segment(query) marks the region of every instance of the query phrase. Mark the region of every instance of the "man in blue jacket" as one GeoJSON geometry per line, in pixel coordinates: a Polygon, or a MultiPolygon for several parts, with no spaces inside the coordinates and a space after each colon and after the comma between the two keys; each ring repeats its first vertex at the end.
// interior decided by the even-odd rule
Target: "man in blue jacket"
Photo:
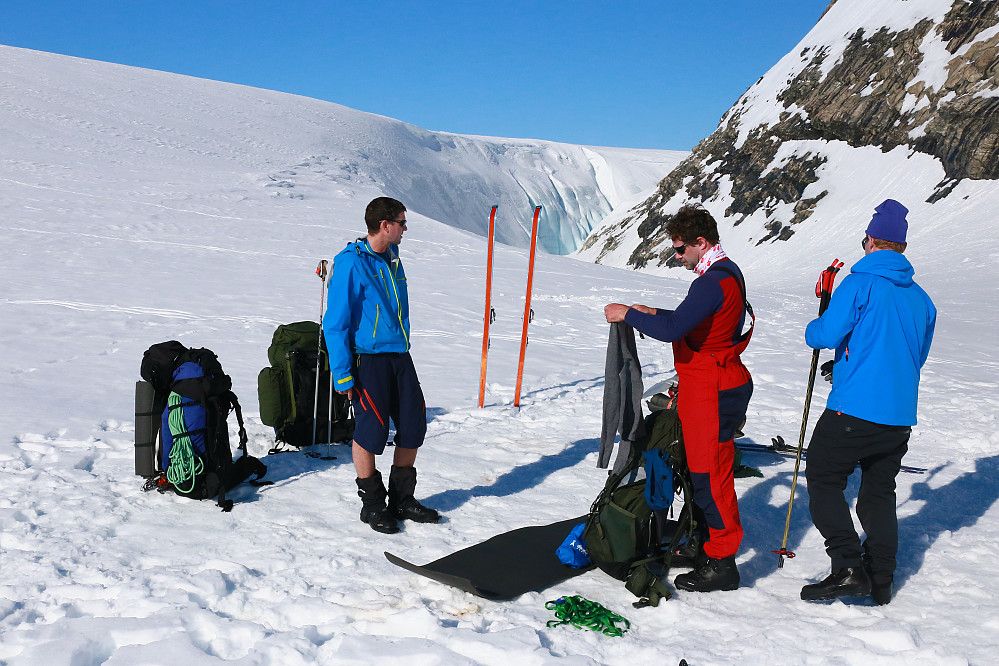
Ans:
{"type": "Polygon", "coordinates": [[[914,269],[902,254],[906,248],[907,208],[890,198],[878,206],[862,240],[865,253],[834,293],[825,314],[809,323],[804,336],[809,347],[835,349],[832,377],[833,386],[809,444],[806,474],[812,520],[824,539],[833,572],[819,583],[804,586],[800,593],[803,600],[826,600],[844,596],[871,596],[878,605],[890,603],[898,542],[895,483],[916,416],[919,371],[926,360],[935,328],[936,310],[929,296],[913,281],[914,269]],[[867,536],[862,545],[856,532],[844,492],[847,480],[858,464],[861,468],[861,481],[856,512],[867,536]]]}
{"type": "Polygon", "coordinates": [[[427,432],[424,395],[410,354],[410,325],[406,276],[397,250],[407,226],[405,205],[390,197],[378,197],[369,203],[364,214],[368,235],[349,245],[335,257],[323,327],[334,387],[338,392],[347,394],[352,404],[356,422],[352,453],[358,491],[362,501],[360,519],[377,531],[389,534],[399,532],[398,520],[406,519],[426,523],[439,523],[440,513],[419,503],[414,496],[416,481],[415,458],[427,432]],[[387,490],[374,458],[383,452],[388,438],[390,417],[396,426],[394,458],[387,490]]]}

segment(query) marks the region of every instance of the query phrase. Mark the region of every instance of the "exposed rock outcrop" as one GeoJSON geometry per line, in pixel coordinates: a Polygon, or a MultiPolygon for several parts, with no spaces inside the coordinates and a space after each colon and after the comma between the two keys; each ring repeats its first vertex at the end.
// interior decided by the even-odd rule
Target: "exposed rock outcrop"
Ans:
{"type": "MultiPolygon", "coordinates": [[[[626,262],[633,267],[676,265],[662,228],[665,217],[685,202],[724,204],[724,218],[734,227],[753,217],[753,224],[761,226],[755,244],[790,239],[826,194],[818,174],[827,157],[808,148],[814,142],[843,142],[852,147],[877,147],[884,153],[900,147],[938,159],[945,175],[927,200],[931,203],[947,196],[962,179],[999,179],[999,1],[942,0],[939,15],[920,18],[905,28],[849,26],[840,39],[827,43],[806,39],[739,99],[722,119],[717,130],[697,146],[689,157],[663,180],[654,196],[632,210],[624,222],[600,229],[588,238],[582,249],[600,248],[596,261],[622,244],[625,230],[636,226],[640,241],[626,262]]],[[[812,35],[829,34],[818,29],[826,22],[853,15],[849,10],[833,18],[832,3],[812,35]]],[[[867,0],[840,0],[836,8],[856,9],[867,0]]]]}

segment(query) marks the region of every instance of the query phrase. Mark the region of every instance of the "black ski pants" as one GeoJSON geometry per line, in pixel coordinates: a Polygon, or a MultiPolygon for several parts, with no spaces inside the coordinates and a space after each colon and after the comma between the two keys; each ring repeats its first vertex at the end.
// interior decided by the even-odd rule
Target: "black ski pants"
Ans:
{"type": "Polygon", "coordinates": [[[883,584],[891,581],[895,570],[898,545],[898,526],[896,508],[896,480],[911,432],[910,426],[893,426],[878,424],[827,409],[821,416],[812,435],[807,454],[806,475],[812,521],[824,538],[827,553],[832,561],[832,571],[869,564],[874,582],[883,584]],[[857,515],[867,537],[862,545],[854,526],[848,502],[844,493],[848,479],[858,465],[861,469],[861,482],[857,502],[857,515]]]}

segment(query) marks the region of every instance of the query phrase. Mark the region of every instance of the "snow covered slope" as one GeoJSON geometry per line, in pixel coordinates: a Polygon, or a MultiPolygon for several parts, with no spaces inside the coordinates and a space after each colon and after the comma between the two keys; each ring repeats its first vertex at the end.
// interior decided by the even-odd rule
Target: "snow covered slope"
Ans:
{"type": "Polygon", "coordinates": [[[404,201],[410,209],[458,228],[485,234],[490,206],[498,203],[497,240],[514,246],[528,246],[533,206],[543,205],[538,244],[544,251],[562,254],[576,250],[590,230],[618,205],[653,187],[688,153],[680,151],[636,150],[579,146],[543,141],[478,137],[429,131],[391,119],[318,100],[164,73],[0,46],[0,79],[4,175],[11,180],[41,165],[31,163],[39,149],[50,163],[96,173],[112,167],[120,184],[131,189],[140,186],[139,174],[170,165],[182,172],[191,161],[212,170],[216,181],[174,184],[169,193],[180,200],[201,195],[255,199],[264,194],[297,202],[298,208],[312,207],[319,192],[338,192],[351,197],[359,187],[373,188],[404,201]],[[88,147],[86,152],[66,148],[67,144],[88,147]]]}
{"type": "MultiPolygon", "coordinates": [[[[482,237],[413,211],[401,250],[410,282],[414,357],[428,401],[428,439],[420,454],[418,495],[446,516],[442,525],[411,525],[398,535],[379,535],[361,523],[349,448],[334,445],[330,461],[293,453],[266,455],[274,434],[258,420],[255,383],[277,324],[318,318],[321,284],[313,272],[319,259],[330,258],[361,230],[363,207],[384,186],[340,167],[302,166],[309,156],[348,154],[343,148],[316,149],[338,123],[351,126],[336,136],[390,146],[405,126],[308,99],[0,48],[0,367],[0,663],[11,666],[487,664],[763,664],[986,664],[995,661],[999,612],[999,417],[994,222],[999,212],[980,191],[968,190],[960,223],[923,216],[909,252],[919,281],[940,307],[937,335],[923,374],[919,418],[905,463],[931,468],[928,475],[899,478],[901,548],[895,600],[884,608],[864,601],[806,605],[797,598],[801,586],[825,576],[829,563],[807,513],[807,489],[799,483],[788,544],[799,556],[776,569],[794,462],[747,453],[764,477],[736,480],[746,537],[738,557],[743,586],[738,591],[703,595],[680,592],[657,608],[634,609],[624,585],[596,571],[507,603],[489,603],[388,564],[385,549],[422,564],[510,529],[571,518],[585,512],[607,476],[596,467],[607,331],[601,308],[610,301],[671,306],[686,294],[688,274],[659,275],[539,254],[521,408],[512,408],[528,257],[522,247],[497,247],[493,297],[495,310],[485,409],[477,405],[486,249],[482,237]],[[247,413],[250,453],[264,457],[273,486],[236,489],[232,513],[170,495],[142,492],[133,471],[133,391],[143,350],[169,338],[215,350],[247,413]],[[548,626],[547,599],[580,594],[630,619],[632,627],[623,638],[548,626]]],[[[781,254],[761,245],[745,274],[759,323],[744,359],[756,381],[745,435],[760,444],[777,435],[796,441],[810,358],[801,331],[815,313],[814,279],[834,254],[850,264],[860,258],[861,223],[853,221],[781,254]]],[[[639,339],[646,387],[673,376],[670,346],[639,339]]],[[[869,191],[868,160],[889,158],[901,170],[909,160],[872,151],[842,153],[855,177],[837,181],[855,194],[869,191]]],[[[601,191],[627,197],[627,187],[590,156],[601,191]]],[[[811,413],[819,414],[826,388],[819,382],[811,413]]],[[[853,218],[869,218],[870,204],[857,200],[853,218]]],[[[894,182],[921,188],[918,170],[894,182]]],[[[357,160],[359,175],[377,160],[357,160]]]]}
{"type": "MultiPolygon", "coordinates": [[[[912,247],[939,245],[941,236],[959,247],[997,238],[994,228],[980,229],[967,223],[969,213],[992,214],[999,198],[999,3],[956,0],[836,0],[809,34],[741,97],[723,117],[716,132],[702,141],[688,158],[663,181],[654,195],[632,209],[615,211],[589,238],[578,256],[610,265],[654,268],[677,266],[663,229],[664,218],[688,201],[703,204],[719,220],[724,248],[745,263],[763,266],[825,246],[830,252],[843,234],[858,237],[874,206],[886,198],[896,198],[910,209],[912,247]]],[[[993,243],[975,251],[995,259],[993,243]]],[[[984,260],[989,276],[994,276],[995,261],[984,260]]],[[[806,273],[814,267],[793,261],[806,273]]]]}

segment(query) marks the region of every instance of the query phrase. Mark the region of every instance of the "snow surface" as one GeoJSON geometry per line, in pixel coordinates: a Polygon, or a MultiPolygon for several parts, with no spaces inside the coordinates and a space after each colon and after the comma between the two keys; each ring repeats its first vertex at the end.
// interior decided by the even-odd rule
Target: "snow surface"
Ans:
{"type": "MultiPolygon", "coordinates": [[[[381,556],[384,549],[421,564],[519,526],[550,523],[584,513],[606,477],[595,466],[607,330],[601,307],[611,301],[671,306],[686,294],[689,273],[640,273],[539,253],[521,409],[512,408],[527,266],[525,250],[502,245],[496,248],[493,301],[496,310],[485,409],[477,409],[486,248],[481,236],[436,221],[414,208],[401,252],[410,278],[414,355],[428,401],[429,435],[418,460],[420,498],[446,515],[442,525],[407,525],[399,535],[379,535],[357,520],[358,502],[348,447],[332,446],[333,462],[294,453],[264,456],[274,439],[256,413],[255,382],[276,324],[318,317],[321,284],[312,271],[362,231],[363,206],[416,158],[389,159],[373,150],[365,168],[387,174],[382,182],[316,176],[304,183],[279,176],[274,163],[292,165],[337,122],[361,153],[367,145],[396,146],[398,125],[333,105],[239,87],[4,48],[0,50],[0,239],[2,243],[0,476],[0,664],[20,665],[243,664],[678,664],[995,664],[999,623],[999,455],[996,342],[996,200],[991,183],[964,183],[948,198],[945,218],[912,195],[940,176],[918,155],[836,149],[826,167],[856,199],[825,226],[808,225],[808,243],[756,246],[727,229],[722,242],[743,266],[759,320],[745,359],[757,385],[745,431],[749,441],[797,440],[809,361],[802,328],[816,314],[813,280],[834,255],[852,264],[873,205],[870,171],[888,174],[878,186],[913,208],[910,255],[920,281],[939,306],[938,332],[923,375],[919,418],[905,463],[931,468],[927,475],[899,475],[900,549],[896,599],[883,608],[866,601],[808,604],[798,599],[799,588],[826,575],[829,563],[807,513],[807,489],[799,483],[788,544],[799,556],[776,569],[794,461],[747,453],[765,477],[736,480],[746,534],[738,559],[743,587],[727,593],[679,593],[656,608],[634,609],[624,585],[596,571],[504,604],[485,601],[394,567],[381,556]],[[236,508],[224,515],[213,504],[142,491],[133,471],[133,390],[143,350],[168,338],[216,350],[247,412],[251,454],[263,456],[275,485],[235,490],[236,508]],[[633,628],[621,639],[566,627],[548,628],[544,602],[565,594],[579,594],[629,618],[633,628]]],[[[646,387],[673,375],[668,345],[639,340],[646,387]]],[[[623,170],[613,172],[617,192],[634,185],[623,170]]],[[[811,414],[820,414],[827,388],[819,382],[811,414]]],[[[486,169],[456,153],[455,170],[486,169]]]]}
{"type": "MultiPolygon", "coordinates": [[[[131,174],[149,169],[149,161],[182,173],[193,163],[218,171],[222,179],[211,184],[233,199],[262,187],[273,196],[295,199],[310,208],[316,191],[338,191],[350,198],[362,187],[405,199],[410,209],[457,227],[485,234],[489,207],[500,205],[496,237],[506,244],[527,247],[530,240],[530,215],[537,204],[549,212],[539,230],[539,248],[562,255],[573,251],[612,208],[654,186],[689,153],[685,151],[639,150],[581,146],[536,140],[477,137],[427,130],[395,120],[319,100],[166,73],[0,46],[0,109],[16,121],[6,125],[5,148],[14,157],[36,149],[58,164],[74,165],[83,149],[101,158],[101,166],[115,167],[116,178],[137,188],[131,174]],[[112,148],[124,139],[133,147],[126,159],[112,148]],[[83,142],[77,150],[66,145],[67,135],[83,142]]],[[[189,183],[172,183],[162,194],[186,196],[189,183]]]]}

